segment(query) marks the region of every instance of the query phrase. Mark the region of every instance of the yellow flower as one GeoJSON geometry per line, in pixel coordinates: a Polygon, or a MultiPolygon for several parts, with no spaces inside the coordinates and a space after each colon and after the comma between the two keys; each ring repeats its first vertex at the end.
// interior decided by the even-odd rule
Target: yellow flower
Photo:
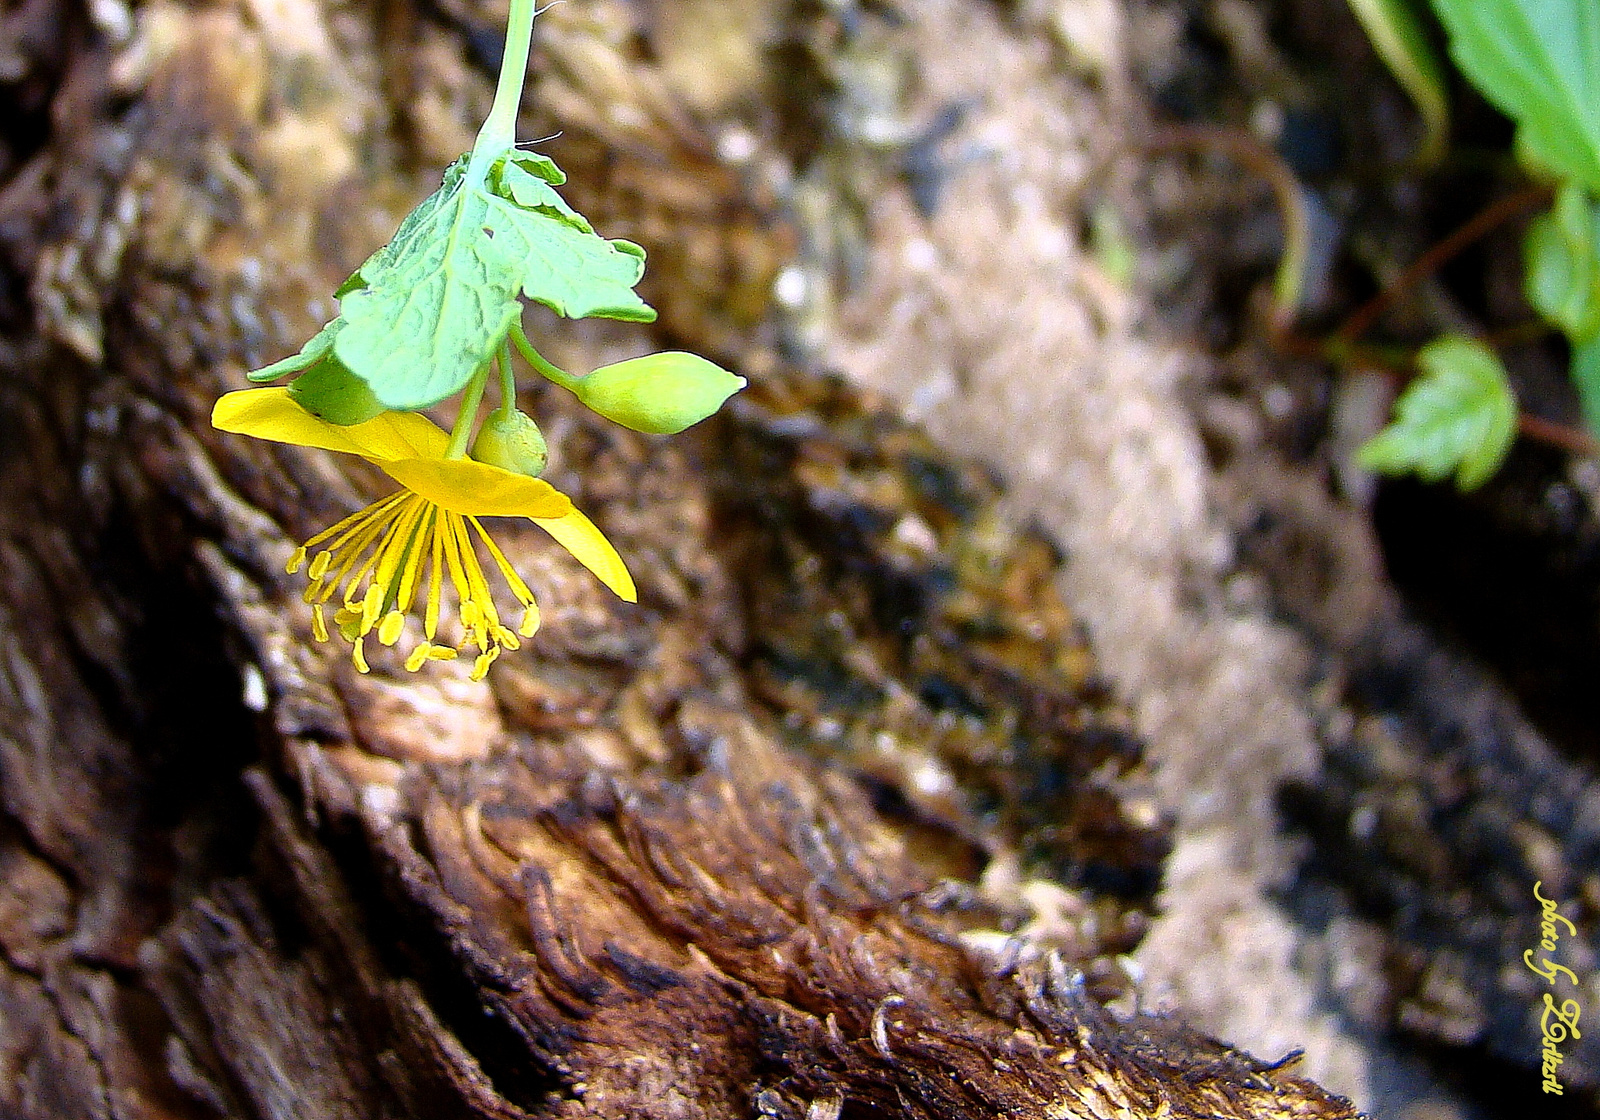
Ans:
{"type": "Polygon", "coordinates": [[[375,628],[381,644],[395,646],[406,629],[406,618],[420,605],[422,637],[404,664],[413,673],[430,660],[452,659],[469,646],[478,648],[472,678],[481,680],[502,649],[516,649],[539,628],[539,612],[534,597],[479,521],[484,516],[526,516],[542,527],[623,600],[636,602],[636,588],[621,558],[601,532],[562,493],[543,481],[466,458],[444,458],[450,437],[433,423],[416,413],[388,412],[358,425],[338,426],[317,418],[293,401],[281,386],[230,392],[216,402],[211,422],[218,429],[275,441],[361,455],[404,487],[307,540],[289,561],[288,572],[297,572],[313,550],[304,599],[313,606],[313,634],[319,642],[329,639],[324,604],[342,587],[342,604],[333,615],[333,625],[351,646],[355,668],[368,672],[363,642],[375,628]],[[469,526],[500,570],[524,612],[516,631],[503,624],[492,598],[469,526]],[[454,645],[437,642],[446,579],[453,587],[461,636],[454,645]]]}

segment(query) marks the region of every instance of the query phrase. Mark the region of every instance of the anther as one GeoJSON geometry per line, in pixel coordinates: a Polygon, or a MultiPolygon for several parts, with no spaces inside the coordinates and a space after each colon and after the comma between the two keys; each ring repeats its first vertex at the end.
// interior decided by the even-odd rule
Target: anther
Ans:
{"type": "Polygon", "coordinates": [[[384,646],[392,646],[396,643],[402,632],[405,617],[398,609],[391,609],[383,619],[378,631],[379,639],[384,646]]]}
{"type": "Polygon", "coordinates": [[[317,642],[327,642],[329,638],[323,607],[321,603],[313,605],[312,622],[312,633],[317,642]]]}
{"type": "Polygon", "coordinates": [[[378,583],[372,583],[368,588],[361,605],[361,631],[364,635],[376,624],[382,605],[384,590],[378,583]]]}
{"type": "Polygon", "coordinates": [[[482,680],[500,653],[500,646],[491,646],[477,657],[472,671],[470,675],[472,680],[477,681],[482,680]]]}
{"type": "Polygon", "coordinates": [[[296,574],[305,561],[307,556],[307,551],[304,546],[300,546],[295,551],[286,565],[286,572],[289,574],[296,574]]]}
{"type": "Polygon", "coordinates": [[[352,650],[352,660],[356,669],[363,674],[369,673],[370,669],[364,653],[364,636],[359,636],[354,639],[352,650]]]}
{"type": "MultiPolygon", "coordinates": [[[[320,581],[331,565],[333,555],[331,551],[324,549],[312,561],[308,571],[308,578],[313,581],[320,581]]],[[[301,548],[299,555],[303,561],[305,549],[301,548]]]]}

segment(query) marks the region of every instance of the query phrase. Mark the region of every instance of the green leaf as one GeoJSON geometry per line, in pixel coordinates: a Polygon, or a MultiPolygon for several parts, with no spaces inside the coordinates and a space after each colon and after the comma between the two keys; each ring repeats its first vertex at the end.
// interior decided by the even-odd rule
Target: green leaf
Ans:
{"type": "Polygon", "coordinates": [[[334,339],[345,324],[337,318],[327,324],[303,346],[299,352],[260,369],[248,373],[247,378],[253,382],[267,382],[292,373],[297,373],[315,364],[325,356],[333,345],[334,339]]]}
{"type": "Polygon", "coordinates": [[[529,211],[510,199],[486,195],[488,221],[493,229],[492,248],[486,251],[520,273],[522,295],[572,319],[594,316],[649,323],[656,315],[633,290],[644,272],[645,252],[640,246],[622,239],[605,240],[591,232],[580,216],[581,227],[542,208],[529,211]]]}
{"type": "Polygon", "coordinates": [[[1573,341],[1588,339],[1600,331],[1600,209],[1577,184],[1567,183],[1559,191],[1554,208],[1531,223],[1524,242],[1525,292],[1531,304],[1547,319],[1558,324],[1573,341]]]}
{"type": "Polygon", "coordinates": [[[413,410],[426,408],[458,392],[495,351],[520,313],[519,294],[574,319],[593,315],[650,322],[655,314],[632,289],[643,273],[644,251],[630,242],[604,240],[552,190],[562,175],[547,158],[511,150],[490,162],[482,180],[469,183],[467,156],[447,169],[441,187],[406,218],[391,241],[371,257],[341,289],[341,328],[333,345],[339,359],[368,385],[386,408],[413,410]]]}
{"type": "Polygon", "coordinates": [[[1582,411],[1590,432],[1600,438],[1600,333],[1573,347],[1570,358],[1570,374],[1577,388],[1582,411]]]}
{"type": "Polygon", "coordinates": [[[1396,401],[1394,422],[1360,448],[1356,459],[1361,466],[1393,475],[1412,471],[1431,483],[1454,473],[1459,488],[1472,491],[1493,476],[1508,452],[1517,429],[1517,408],[1503,367],[1496,354],[1481,342],[1460,336],[1443,336],[1424,347],[1417,358],[1422,373],[1396,401]]]}
{"type": "Polygon", "coordinates": [[[520,167],[531,174],[554,186],[559,186],[567,182],[567,177],[550,157],[540,153],[513,148],[506,156],[506,162],[520,167]]]}
{"type": "Polygon", "coordinates": [[[1414,103],[1424,123],[1424,136],[1416,155],[1416,162],[1424,166],[1436,164],[1445,150],[1449,129],[1449,107],[1443,68],[1425,31],[1414,4],[1408,0],[1348,0],[1350,7],[1362,25],[1373,48],[1414,103]]]}
{"type": "Polygon", "coordinates": [[[565,181],[565,177],[548,157],[541,157],[545,166],[534,165],[531,172],[525,161],[508,159],[491,173],[491,180],[495,194],[513,201],[520,207],[527,210],[537,210],[564,221],[585,233],[593,233],[593,227],[561,198],[553,187],[565,181]]]}
{"type": "Polygon", "coordinates": [[[1575,178],[1596,193],[1600,193],[1600,5],[1593,0],[1433,0],[1434,9],[1449,32],[1451,53],[1462,70],[1487,98],[1518,124],[1517,148],[1525,159],[1560,176],[1575,178]]]}

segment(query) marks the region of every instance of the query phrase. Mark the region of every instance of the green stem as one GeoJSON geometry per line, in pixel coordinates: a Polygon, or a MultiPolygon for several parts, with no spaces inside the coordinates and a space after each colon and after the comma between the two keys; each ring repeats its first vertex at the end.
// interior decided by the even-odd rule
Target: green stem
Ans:
{"type": "Polygon", "coordinates": [[[466,178],[469,184],[487,172],[487,165],[515,144],[517,119],[525,81],[535,10],[535,0],[510,0],[505,46],[492,107],[479,132],[472,151],[466,178]]]}
{"type": "Polygon", "coordinates": [[[503,343],[503,350],[499,360],[500,388],[500,412],[509,413],[516,410],[516,381],[511,359],[511,349],[509,343],[503,343]]]}
{"type": "Polygon", "coordinates": [[[540,374],[556,384],[571,391],[575,391],[579,378],[569,374],[552,364],[536,351],[523,332],[519,324],[514,323],[509,337],[526,361],[540,374]]]}
{"type": "Polygon", "coordinates": [[[460,410],[450,436],[450,441],[444,456],[445,459],[460,459],[464,457],[474,428],[477,415],[489,374],[489,364],[487,363],[476,372],[468,383],[462,398],[460,410]]]}

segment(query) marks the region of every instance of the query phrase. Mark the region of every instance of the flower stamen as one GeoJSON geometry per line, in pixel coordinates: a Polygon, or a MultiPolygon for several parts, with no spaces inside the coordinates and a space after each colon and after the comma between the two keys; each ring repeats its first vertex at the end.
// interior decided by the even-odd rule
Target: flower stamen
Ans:
{"type": "Polygon", "coordinates": [[[308,540],[294,555],[288,570],[299,571],[312,551],[321,545],[306,570],[309,581],[303,597],[312,607],[312,635],[319,641],[328,641],[329,627],[324,605],[338,592],[340,605],[331,618],[335,628],[352,648],[352,662],[362,674],[370,670],[364,643],[370,634],[385,648],[398,645],[425,581],[426,597],[421,604],[422,641],[412,648],[402,664],[413,673],[429,662],[454,659],[469,645],[478,651],[470,675],[481,680],[503,649],[515,649],[537,629],[539,614],[532,594],[477,517],[459,515],[409,491],[402,491],[369,506],[308,540]],[[524,612],[520,635],[503,625],[467,522],[472,526],[524,612]],[[437,642],[446,583],[455,596],[460,637],[454,646],[437,642]]]}

